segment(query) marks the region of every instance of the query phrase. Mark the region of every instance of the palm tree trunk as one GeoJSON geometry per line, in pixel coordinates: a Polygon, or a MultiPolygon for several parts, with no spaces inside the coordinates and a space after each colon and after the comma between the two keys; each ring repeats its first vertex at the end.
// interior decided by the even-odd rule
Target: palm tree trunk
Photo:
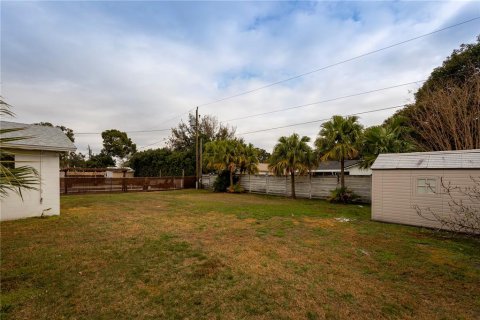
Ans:
{"type": "Polygon", "coordinates": [[[344,157],[341,157],[341,174],[340,172],[341,178],[341,188],[343,189],[345,188],[345,184],[344,171],[345,161],[344,157]]]}
{"type": "Polygon", "coordinates": [[[231,168],[230,171],[230,188],[233,188],[233,172],[231,168]]]}
{"type": "Polygon", "coordinates": [[[292,198],[295,199],[296,199],[295,188],[295,171],[293,170],[291,170],[291,186],[292,198]]]}

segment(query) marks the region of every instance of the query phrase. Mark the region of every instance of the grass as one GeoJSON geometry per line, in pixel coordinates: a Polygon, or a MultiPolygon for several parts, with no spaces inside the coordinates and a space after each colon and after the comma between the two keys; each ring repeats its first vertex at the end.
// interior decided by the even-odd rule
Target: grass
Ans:
{"type": "Polygon", "coordinates": [[[8,319],[351,319],[480,319],[480,239],[449,236],[418,228],[369,221],[370,206],[340,205],[314,200],[296,200],[256,195],[217,194],[193,190],[169,192],[73,196],[62,197],[62,214],[58,217],[1,222],[1,319],[8,319]],[[351,222],[340,222],[334,218],[348,217],[351,222]]]}

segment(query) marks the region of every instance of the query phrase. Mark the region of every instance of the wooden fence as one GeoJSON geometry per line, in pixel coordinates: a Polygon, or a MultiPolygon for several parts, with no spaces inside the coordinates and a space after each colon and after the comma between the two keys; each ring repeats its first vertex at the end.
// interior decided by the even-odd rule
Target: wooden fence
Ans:
{"type": "Polygon", "coordinates": [[[195,188],[195,177],[146,177],[124,178],[89,177],[88,177],[60,177],[60,195],[70,194],[95,193],[128,192],[142,192],[180,189],[195,188]]]}
{"type": "MultiPolygon", "coordinates": [[[[289,176],[276,176],[254,175],[242,175],[239,182],[246,192],[285,196],[291,196],[291,181],[289,176]]],[[[296,196],[300,198],[321,199],[325,199],[329,197],[332,190],[340,186],[339,176],[320,176],[316,177],[304,176],[295,176],[295,186],[296,196]]],[[[362,202],[371,203],[371,191],[372,181],[371,176],[351,176],[347,175],[345,178],[345,185],[360,197],[362,202]]],[[[204,188],[213,189],[213,183],[217,176],[215,175],[202,175],[202,184],[204,188]]]]}

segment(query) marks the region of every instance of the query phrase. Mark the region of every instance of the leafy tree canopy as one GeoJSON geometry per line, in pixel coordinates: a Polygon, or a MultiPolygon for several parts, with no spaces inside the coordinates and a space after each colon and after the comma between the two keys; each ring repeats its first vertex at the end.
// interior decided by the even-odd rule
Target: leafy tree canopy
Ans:
{"type": "Polygon", "coordinates": [[[130,156],[136,152],[136,144],[129,138],[125,132],[120,131],[116,129],[111,129],[102,132],[103,144],[103,153],[104,153],[113,157],[117,157],[122,159],[126,158],[130,156]]]}
{"type": "Polygon", "coordinates": [[[422,100],[423,96],[429,91],[433,90],[438,87],[443,87],[446,81],[449,80],[457,84],[461,84],[471,77],[474,74],[480,72],[480,35],[478,35],[476,43],[468,44],[461,44],[459,49],[454,49],[451,55],[443,62],[441,66],[434,69],[428,79],[417,92],[415,95],[417,101],[422,100]]]}
{"type": "Polygon", "coordinates": [[[261,148],[256,148],[258,156],[258,159],[260,163],[267,163],[269,160],[271,156],[271,154],[265,150],[261,148]]]}
{"type": "Polygon", "coordinates": [[[195,174],[195,155],[191,150],[181,151],[176,151],[165,148],[160,149],[148,150],[135,153],[128,161],[128,166],[135,170],[135,176],[144,177],[152,177],[161,175],[164,176],[181,176],[183,169],[186,176],[191,176],[195,174]]]}
{"type": "Polygon", "coordinates": [[[92,155],[86,162],[86,167],[91,168],[104,168],[108,167],[115,166],[115,162],[111,155],[107,154],[103,151],[98,154],[94,155],[92,155]]]}
{"type": "Polygon", "coordinates": [[[414,103],[398,111],[383,123],[386,125],[398,117],[405,117],[406,126],[410,129],[407,138],[415,144],[418,149],[425,151],[470,149],[480,147],[480,122],[475,120],[480,116],[480,96],[478,88],[480,88],[480,35],[476,42],[471,44],[462,44],[459,49],[455,49],[449,57],[443,62],[442,66],[435,68],[428,79],[416,93],[414,103]]]}
{"type": "MultiPolygon", "coordinates": [[[[210,115],[207,115],[199,117],[199,139],[202,139],[204,145],[211,141],[233,139],[235,134],[235,128],[223,125],[219,123],[216,117],[210,115]]],[[[196,122],[195,115],[190,113],[189,115],[189,119],[186,123],[182,121],[176,128],[172,128],[171,136],[168,141],[168,146],[174,150],[183,150],[190,149],[195,150],[196,137],[195,122],[196,122]]]]}

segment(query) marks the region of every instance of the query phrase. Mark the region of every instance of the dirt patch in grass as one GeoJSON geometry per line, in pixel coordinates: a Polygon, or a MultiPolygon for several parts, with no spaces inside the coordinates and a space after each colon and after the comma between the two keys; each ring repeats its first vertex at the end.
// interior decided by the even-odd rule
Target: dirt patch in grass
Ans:
{"type": "Polygon", "coordinates": [[[474,319],[480,317],[480,245],[478,240],[457,238],[439,240],[434,234],[410,227],[387,225],[369,221],[369,207],[335,206],[322,201],[298,200],[247,195],[214,194],[206,192],[181,191],[172,192],[114,195],[72,196],[62,198],[62,214],[59,218],[34,219],[1,223],[2,319],[102,318],[173,319],[362,319],[384,318],[415,319],[457,318],[474,319]],[[338,222],[337,217],[355,218],[350,222],[338,222]]]}

